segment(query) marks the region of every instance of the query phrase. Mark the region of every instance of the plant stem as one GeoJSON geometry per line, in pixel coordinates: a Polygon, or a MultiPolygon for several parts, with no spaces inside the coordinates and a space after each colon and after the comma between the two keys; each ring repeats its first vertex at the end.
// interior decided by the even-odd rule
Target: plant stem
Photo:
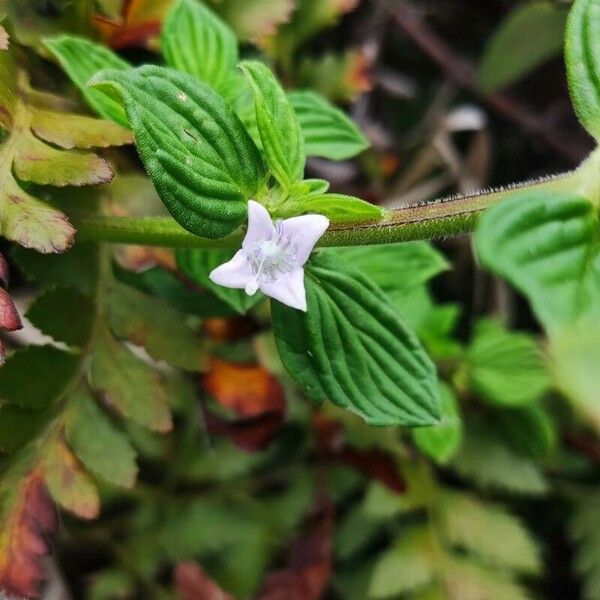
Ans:
{"type": "MultiPolygon", "coordinates": [[[[479,214],[488,207],[504,199],[519,189],[546,189],[556,191],[571,187],[575,173],[565,173],[547,179],[519,184],[509,188],[438,200],[411,207],[394,209],[385,220],[374,222],[332,225],[319,242],[319,246],[340,246],[373,245],[445,237],[465,233],[473,230],[479,214]]],[[[184,229],[170,217],[118,217],[79,212],[68,214],[78,230],[78,240],[154,246],[214,249],[215,248],[238,248],[244,232],[240,230],[225,238],[213,240],[198,237],[184,229]]]]}

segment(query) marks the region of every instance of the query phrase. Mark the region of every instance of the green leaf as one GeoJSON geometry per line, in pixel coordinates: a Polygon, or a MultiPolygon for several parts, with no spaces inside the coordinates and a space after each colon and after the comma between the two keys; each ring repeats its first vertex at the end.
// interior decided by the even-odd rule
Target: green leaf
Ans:
{"type": "Polygon", "coordinates": [[[582,600],[597,600],[600,596],[600,512],[598,508],[600,501],[600,488],[582,488],[574,500],[574,511],[569,523],[569,536],[577,545],[574,566],[576,572],[582,580],[582,600]]]}
{"type": "Polygon", "coordinates": [[[442,534],[452,544],[463,550],[476,554],[487,562],[499,567],[528,574],[539,574],[542,566],[539,549],[529,533],[520,520],[509,513],[503,507],[489,503],[484,503],[472,496],[462,493],[444,492],[440,504],[440,519],[442,534]]]}
{"type": "Polygon", "coordinates": [[[183,274],[211,292],[239,313],[244,314],[264,297],[258,293],[251,297],[242,290],[227,288],[214,284],[209,278],[210,271],[231,259],[235,251],[223,250],[177,250],[176,255],[177,265],[183,274]]]}
{"type": "Polygon", "coordinates": [[[600,37],[600,0],[576,0],[571,9],[567,23],[565,42],[565,54],[569,87],[573,105],[579,119],[588,132],[598,140],[600,136],[600,48],[598,44],[600,37]]]}
{"type": "Polygon", "coordinates": [[[56,149],[44,143],[28,132],[20,136],[13,162],[14,171],[19,179],[41,185],[65,186],[70,185],[96,185],[109,182],[114,174],[105,160],[92,153],[77,153],[56,149]]]}
{"type": "Polygon", "coordinates": [[[158,267],[153,267],[141,272],[134,272],[123,269],[117,265],[113,265],[113,270],[117,279],[122,282],[148,294],[164,299],[181,312],[206,318],[216,316],[230,316],[236,313],[228,304],[221,301],[211,293],[200,288],[194,289],[190,282],[183,282],[180,277],[168,270],[158,267]]]}
{"type": "Polygon", "coordinates": [[[368,591],[368,598],[379,599],[394,597],[414,591],[433,581],[435,576],[434,559],[431,538],[426,528],[422,527],[415,527],[403,536],[393,547],[382,554],[377,560],[374,567],[368,591]]]}
{"type": "Polygon", "coordinates": [[[81,348],[88,342],[94,315],[94,306],[90,299],[72,288],[66,287],[55,287],[46,290],[40,294],[26,312],[27,319],[44,333],[57,341],[63,342],[68,345],[81,348]]]}
{"type": "Polygon", "coordinates": [[[427,242],[416,241],[412,242],[374,246],[340,248],[336,251],[356,268],[375,283],[387,294],[392,298],[403,295],[410,289],[425,283],[440,273],[448,269],[449,265],[445,258],[427,242]]]}
{"type": "Polygon", "coordinates": [[[361,505],[352,509],[341,518],[336,524],[334,535],[334,545],[335,555],[337,559],[345,562],[354,558],[377,539],[381,534],[382,526],[381,522],[366,514],[361,505]]]}
{"type": "Polygon", "coordinates": [[[494,414],[494,418],[499,429],[512,446],[520,452],[535,458],[545,457],[555,449],[557,440],[555,425],[546,410],[535,405],[529,407],[501,410],[494,414]]]}
{"type": "Polygon", "coordinates": [[[563,325],[600,314],[600,231],[597,208],[585,198],[564,193],[522,192],[488,210],[481,218],[475,238],[475,245],[482,264],[491,271],[505,278],[527,296],[538,318],[551,334],[563,325]]]}
{"type": "Polygon", "coordinates": [[[430,425],[438,421],[440,411],[435,369],[413,333],[406,329],[381,291],[358,271],[342,261],[337,260],[333,252],[322,252],[315,257],[307,270],[305,279],[308,307],[306,314],[276,302],[272,302],[273,325],[279,353],[284,365],[301,388],[312,400],[319,402],[327,399],[358,414],[371,425],[430,425]]]}
{"type": "Polygon", "coordinates": [[[112,600],[125,598],[133,594],[134,582],[131,575],[126,570],[108,569],[95,574],[89,583],[87,592],[88,596],[88,600],[112,600]]]}
{"type": "Polygon", "coordinates": [[[467,350],[465,366],[469,389],[489,403],[506,406],[520,406],[534,403],[550,388],[548,369],[543,356],[535,341],[526,334],[506,331],[497,321],[481,320],[476,324],[472,340],[467,350]]]}
{"type": "Polygon", "coordinates": [[[282,207],[282,214],[287,215],[295,215],[305,213],[314,213],[321,214],[329,218],[332,223],[349,223],[363,221],[375,221],[384,218],[387,213],[385,209],[352,196],[342,194],[313,192],[306,195],[302,195],[289,198],[282,207]]]}
{"type": "Polygon", "coordinates": [[[237,40],[233,32],[213,11],[197,0],[177,0],[172,6],[163,23],[161,34],[161,52],[167,65],[177,70],[194,76],[203,81],[221,93],[228,90],[238,59],[238,49],[237,40]]]}
{"type": "Polygon", "coordinates": [[[545,61],[559,54],[562,48],[567,12],[565,7],[542,0],[533,0],[517,6],[500,25],[487,44],[480,63],[478,77],[481,88],[486,92],[492,92],[514,82],[545,61]]]}
{"type": "Polygon", "coordinates": [[[45,409],[54,404],[77,371],[79,360],[77,356],[57,349],[51,346],[29,346],[13,353],[7,360],[0,370],[0,399],[23,408],[39,410],[45,409]]]}
{"type": "MultiPolygon", "coordinates": [[[[435,360],[454,360],[461,357],[463,351],[461,343],[451,336],[460,315],[460,310],[458,306],[454,304],[440,305],[433,305],[430,298],[428,298],[429,307],[425,314],[418,320],[416,325],[419,337],[424,343],[427,350],[435,360]]],[[[405,313],[399,307],[400,313],[404,317],[405,313]]],[[[398,298],[395,303],[398,304],[398,298]]]]}
{"type": "Polygon", "coordinates": [[[44,44],[56,58],[64,70],[81,93],[89,106],[102,117],[128,128],[128,121],[123,107],[120,102],[108,97],[101,92],[87,86],[88,80],[102,69],[111,69],[126,70],[130,68],[129,64],[105,46],[90,41],[84,38],[73,36],[65,35],[45,40],[44,44]]]}
{"type": "Polygon", "coordinates": [[[3,403],[0,407],[0,452],[7,453],[12,453],[21,448],[28,442],[35,438],[39,432],[49,421],[52,415],[51,410],[46,409],[33,411],[29,408],[25,409],[13,404],[3,403]]]}
{"type": "Polygon", "coordinates": [[[485,566],[461,557],[452,558],[444,563],[443,587],[437,595],[420,597],[416,600],[444,599],[448,596],[443,594],[443,590],[452,590],[452,597],[456,599],[471,598],[482,598],[497,600],[531,600],[532,596],[526,588],[517,582],[512,574],[485,566]]]}
{"type": "Polygon", "coordinates": [[[133,487],[137,476],[136,455],[125,435],[114,426],[87,391],[78,388],[70,397],[65,419],[65,434],[68,444],[87,469],[109,482],[119,486],[129,488],[133,487]]]}
{"type": "Polygon", "coordinates": [[[39,108],[31,107],[31,128],[36,136],[61,148],[69,150],[75,148],[87,149],[96,147],[102,148],[133,143],[133,137],[130,131],[114,123],[85,116],[67,113],[61,113],[39,108]]]}
{"type": "Polygon", "coordinates": [[[439,464],[443,464],[449,461],[457,451],[462,439],[462,423],[459,413],[458,403],[451,389],[444,384],[440,384],[441,412],[441,420],[439,424],[428,427],[424,427],[413,430],[412,434],[415,445],[423,452],[439,464]]]}
{"type": "Polygon", "coordinates": [[[145,363],[125,347],[116,341],[108,331],[104,330],[98,337],[92,358],[90,377],[90,384],[105,400],[108,404],[126,417],[147,428],[161,432],[168,431],[172,425],[162,379],[145,363]]]}
{"type": "Polygon", "coordinates": [[[150,355],[157,360],[164,360],[172,366],[191,371],[201,371],[204,351],[200,339],[187,324],[184,315],[163,300],[149,296],[123,284],[115,284],[108,295],[108,321],[112,330],[117,337],[124,338],[137,345],[144,346],[150,355]]]}
{"type": "Polygon", "coordinates": [[[69,252],[57,255],[42,256],[36,252],[19,247],[13,249],[12,255],[19,267],[23,270],[27,277],[43,284],[47,284],[71,287],[85,295],[92,295],[96,288],[99,275],[99,251],[96,245],[88,243],[77,243],[69,252]]]}
{"type": "Polygon", "coordinates": [[[176,220],[184,227],[196,235],[212,238],[222,237],[230,233],[245,221],[247,213],[246,201],[259,195],[265,183],[265,171],[259,152],[236,115],[220,96],[205,84],[191,76],[157,66],[144,66],[124,72],[111,70],[98,73],[94,78],[94,85],[106,91],[115,90],[122,95],[130,123],[135,135],[138,152],[161,198],[176,220]]]}
{"type": "Polygon", "coordinates": [[[387,210],[354,197],[342,194],[327,193],[329,186],[328,182],[317,179],[309,179],[296,182],[291,187],[283,200],[274,211],[275,215],[282,218],[292,217],[304,213],[316,213],[325,215],[334,223],[348,223],[360,221],[372,221],[384,219],[389,214],[387,210]]]}
{"type": "Polygon", "coordinates": [[[304,170],[305,160],[304,144],[300,131],[299,123],[293,108],[284,91],[270,69],[262,63],[255,61],[244,61],[239,65],[252,90],[254,98],[256,121],[263,149],[269,170],[285,191],[301,178],[304,170]]]}
{"type": "Polygon", "coordinates": [[[600,375],[598,368],[600,357],[600,347],[598,343],[600,336],[600,328],[597,321],[570,328],[566,328],[553,338],[551,342],[552,370],[556,384],[570,401],[576,414],[585,422],[600,433],[600,400],[598,393],[600,386],[600,375]]]}
{"type": "Polygon", "coordinates": [[[516,494],[538,496],[545,494],[548,490],[548,482],[536,464],[529,458],[517,454],[509,445],[499,438],[498,434],[488,426],[480,422],[476,422],[467,428],[462,446],[452,462],[452,467],[463,477],[474,482],[477,486],[486,491],[497,490],[516,494]]]}
{"type": "Polygon", "coordinates": [[[331,104],[322,95],[308,91],[293,91],[288,93],[288,98],[297,116],[304,141],[306,155],[322,157],[333,160],[345,160],[356,156],[370,145],[364,136],[350,118],[342,111],[331,104]]]}

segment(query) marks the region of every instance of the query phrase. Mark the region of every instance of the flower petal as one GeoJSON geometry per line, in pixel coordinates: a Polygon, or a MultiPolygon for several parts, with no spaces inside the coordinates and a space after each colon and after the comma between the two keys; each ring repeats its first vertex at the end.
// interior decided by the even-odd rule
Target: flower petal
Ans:
{"type": "Polygon", "coordinates": [[[286,235],[289,236],[293,244],[297,247],[298,251],[297,255],[299,266],[302,266],[308,259],[316,243],[329,226],[329,221],[324,215],[311,214],[295,217],[282,221],[281,225],[286,235]]]}
{"type": "Polygon", "coordinates": [[[307,308],[304,281],[304,271],[301,267],[283,275],[273,282],[267,283],[262,283],[260,286],[261,291],[266,295],[290,307],[306,312],[307,308]]]}
{"type": "Polygon", "coordinates": [[[248,223],[247,232],[242,244],[242,248],[246,250],[256,243],[269,238],[274,234],[274,226],[270,216],[266,208],[253,200],[248,200],[248,223]]]}
{"type": "Polygon", "coordinates": [[[244,289],[253,276],[252,271],[244,250],[238,250],[231,260],[217,267],[209,274],[209,278],[215,283],[224,287],[240,289],[244,289]]]}

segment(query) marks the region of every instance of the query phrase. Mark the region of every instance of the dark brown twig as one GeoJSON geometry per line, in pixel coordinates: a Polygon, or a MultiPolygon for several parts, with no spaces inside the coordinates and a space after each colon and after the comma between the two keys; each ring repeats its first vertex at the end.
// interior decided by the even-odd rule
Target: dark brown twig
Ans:
{"type": "Polygon", "coordinates": [[[450,79],[479,96],[493,110],[522,127],[524,131],[539,138],[549,148],[559,156],[574,164],[578,164],[589,150],[578,143],[574,143],[570,134],[558,131],[549,124],[547,119],[537,114],[521,102],[508,94],[500,92],[484,95],[478,87],[475,69],[469,61],[459,55],[442,40],[435,33],[420,17],[418,13],[407,3],[401,2],[388,7],[394,20],[404,33],[416,43],[426,55],[440,67],[450,79]]]}

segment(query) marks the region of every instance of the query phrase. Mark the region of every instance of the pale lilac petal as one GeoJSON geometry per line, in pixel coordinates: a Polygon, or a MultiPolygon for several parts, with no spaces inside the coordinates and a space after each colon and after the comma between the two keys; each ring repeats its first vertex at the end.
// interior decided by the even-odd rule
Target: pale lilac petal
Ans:
{"type": "Polygon", "coordinates": [[[301,267],[291,272],[284,274],[275,281],[270,283],[262,283],[260,286],[261,291],[266,295],[288,306],[306,312],[307,308],[305,287],[304,284],[304,271],[301,267]]]}
{"type": "Polygon", "coordinates": [[[291,240],[293,245],[297,246],[298,252],[297,256],[298,262],[298,266],[302,266],[308,259],[316,243],[329,226],[329,221],[324,215],[311,214],[307,215],[289,218],[281,222],[281,226],[284,232],[291,240]]]}
{"type": "Polygon", "coordinates": [[[274,226],[269,214],[265,207],[252,200],[248,200],[248,221],[247,232],[242,244],[242,248],[246,250],[256,243],[269,238],[274,234],[274,226]]]}
{"type": "Polygon", "coordinates": [[[243,250],[238,250],[231,260],[215,268],[209,275],[210,280],[215,283],[224,287],[240,289],[244,289],[253,276],[250,265],[243,250]]]}

